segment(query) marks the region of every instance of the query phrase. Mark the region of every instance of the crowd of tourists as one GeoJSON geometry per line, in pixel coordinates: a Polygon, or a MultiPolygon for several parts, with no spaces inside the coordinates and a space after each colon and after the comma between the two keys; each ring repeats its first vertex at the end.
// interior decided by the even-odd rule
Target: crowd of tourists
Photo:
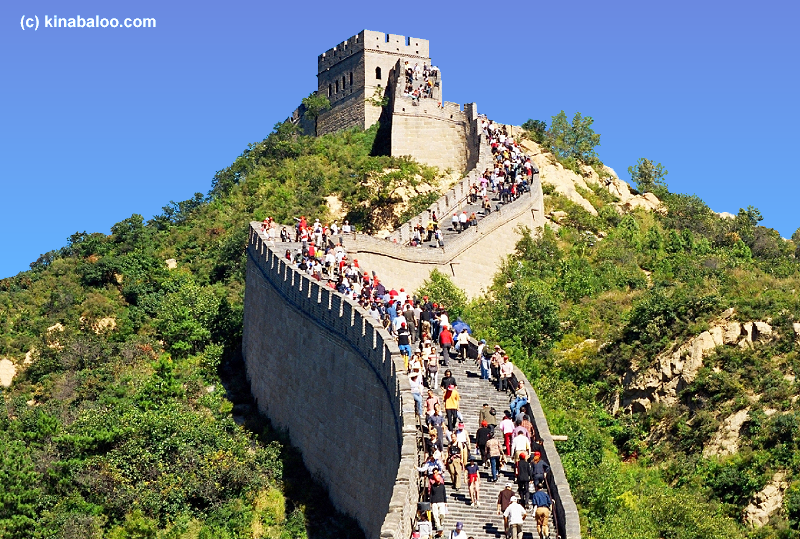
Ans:
{"type": "MultiPolygon", "coordinates": [[[[499,345],[489,348],[484,339],[476,343],[467,329],[451,322],[446,310],[426,296],[417,298],[403,288],[395,289],[382,282],[376,274],[361,270],[357,260],[348,256],[344,238],[354,230],[348,222],[327,224],[301,216],[295,219],[295,227],[279,226],[271,217],[264,220],[260,229],[269,241],[286,243],[285,257],[293,266],[357,302],[396,339],[404,361],[418,415],[424,428],[425,446],[424,464],[418,469],[426,481],[414,536],[421,538],[444,537],[447,511],[446,472],[452,488],[458,491],[465,482],[471,506],[481,507],[480,472],[482,467],[490,482],[498,482],[503,473],[513,478],[500,493],[496,502],[508,537],[521,537],[521,526],[529,511],[535,516],[540,537],[548,536],[547,524],[552,504],[544,484],[550,466],[542,458],[542,448],[530,418],[527,414],[528,390],[513,374],[513,363],[499,345]],[[480,411],[479,428],[473,434],[466,431],[460,407],[461,397],[457,381],[447,367],[454,361],[473,361],[483,380],[493,383],[498,392],[510,393],[509,408],[499,413],[486,403],[480,411]]],[[[481,203],[481,210],[455,212],[450,220],[451,230],[459,233],[477,224],[479,214],[485,215],[492,211],[490,195],[499,203],[509,203],[530,188],[532,177],[538,170],[503,126],[481,118],[481,129],[492,148],[493,164],[471,188],[468,197],[471,204],[481,203]]],[[[425,227],[419,222],[413,229],[412,246],[434,241],[443,247],[443,234],[438,217],[434,214],[425,227]]],[[[427,65],[410,67],[406,64],[407,83],[430,80],[434,73],[427,65]]],[[[467,539],[462,523],[456,522],[448,537],[452,539],[467,539]]]]}
{"type": "MultiPolygon", "coordinates": [[[[507,127],[490,121],[483,116],[480,120],[481,131],[490,145],[493,159],[491,166],[486,169],[479,179],[471,184],[465,201],[467,206],[454,212],[449,219],[451,231],[459,233],[478,225],[479,219],[488,215],[501,204],[513,202],[525,193],[530,191],[534,174],[540,172],[529,156],[524,153],[517,142],[508,133],[507,127]]],[[[444,247],[444,233],[440,217],[434,211],[425,225],[421,219],[413,225],[409,246],[419,247],[431,242],[436,246],[444,247]]]]}
{"type": "Polygon", "coordinates": [[[523,193],[529,191],[532,181],[533,175],[540,172],[529,156],[525,154],[510,134],[506,126],[498,124],[482,117],[481,122],[481,131],[490,144],[493,158],[492,166],[486,169],[481,179],[481,186],[474,188],[484,190],[488,185],[503,203],[517,199],[523,193]]]}
{"type": "MultiPolygon", "coordinates": [[[[427,296],[416,297],[404,288],[395,289],[384,284],[376,274],[363,271],[356,260],[348,258],[343,234],[350,232],[349,223],[324,225],[317,219],[311,222],[301,215],[291,233],[268,217],[261,225],[262,234],[271,239],[280,236],[281,241],[289,244],[285,256],[292,265],[354,300],[395,338],[403,358],[425,441],[424,463],[418,468],[425,482],[413,537],[424,538],[444,537],[448,500],[444,474],[449,477],[450,487],[458,492],[465,483],[471,506],[480,507],[486,500],[481,498],[481,469],[490,483],[500,481],[504,472],[510,480],[495,502],[508,537],[521,537],[521,525],[529,511],[535,516],[540,535],[546,538],[551,502],[544,484],[550,466],[542,458],[542,446],[527,412],[528,390],[514,375],[512,361],[499,344],[489,348],[485,340],[474,341],[463,323],[450,320],[447,310],[427,296]],[[449,368],[452,361],[472,362],[479,371],[481,379],[493,384],[498,392],[509,393],[508,409],[499,412],[485,403],[480,411],[476,433],[468,433],[465,427],[458,382],[449,368]]],[[[454,522],[448,538],[467,539],[462,523],[454,522]]]]}
{"type": "MultiPolygon", "coordinates": [[[[526,411],[529,395],[523,381],[518,381],[512,389],[513,365],[499,344],[489,351],[483,338],[475,345],[463,329],[458,333],[456,357],[461,361],[472,361],[480,370],[480,379],[491,380],[499,392],[510,392],[509,407],[498,422],[498,412],[487,403],[483,404],[478,417],[479,427],[473,436],[466,432],[460,409],[461,397],[456,380],[449,369],[445,371],[442,380],[427,378],[427,396],[424,401],[424,418],[428,433],[425,439],[425,463],[417,469],[427,477],[428,502],[422,508],[431,515],[419,514],[419,537],[442,537],[445,516],[448,512],[444,474],[446,470],[452,487],[456,492],[466,483],[471,506],[480,507],[480,469],[484,468],[490,482],[498,482],[504,467],[509,467],[513,478],[500,493],[497,500],[497,513],[502,516],[507,537],[521,537],[521,526],[529,511],[535,516],[539,537],[547,537],[552,501],[545,487],[549,465],[542,457],[542,444],[526,411]]],[[[433,357],[429,360],[447,366],[453,341],[446,324],[440,334],[442,358],[433,357]]],[[[414,389],[415,369],[410,366],[409,375],[414,389]]]]}
{"type": "Polygon", "coordinates": [[[436,83],[435,80],[438,76],[438,71],[435,67],[429,66],[425,63],[420,67],[419,63],[415,63],[413,67],[406,60],[404,67],[405,82],[403,96],[410,97],[417,103],[420,98],[433,98],[433,89],[436,83]]]}

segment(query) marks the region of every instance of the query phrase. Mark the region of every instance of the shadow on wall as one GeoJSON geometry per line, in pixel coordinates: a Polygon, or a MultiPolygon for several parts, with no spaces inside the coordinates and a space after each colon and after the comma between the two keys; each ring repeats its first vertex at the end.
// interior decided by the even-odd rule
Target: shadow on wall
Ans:
{"type": "Polygon", "coordinates": [[[285,500],[286,527],[292,532],[304,529],[309,539],[365,539],[365,535],[354,519],[336,510],[323,484],[315,479],[303,463],[301,451],[290,445],[288,433],[275,429],[267,418],[259,413],[247,379],[241,349],[237,351],[221,364],[220,375],[228,399],[233,403],[233,417],[236,422],[252,433],[261,444],[267,445],[275,441],[280,442],[281,448],[279,458],[283,470],[281,478],[285,500]]]}

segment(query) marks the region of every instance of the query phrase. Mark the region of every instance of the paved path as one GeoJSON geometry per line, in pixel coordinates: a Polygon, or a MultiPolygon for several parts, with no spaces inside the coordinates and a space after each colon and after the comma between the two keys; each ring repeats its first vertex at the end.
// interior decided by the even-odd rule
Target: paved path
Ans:
{"type": "MultiPolygon", "coordinates": [[[[508,482],[514,482],[513,467],[508,463],[498,475],[498,482],[489,483],[490,473],[488,469],[482,469],[479,501],[480,507],[469,506],[469,494],[466,486],[462,485],[459,492],[454,492],[448,473],[445,473],[449,513],[445,519],[445,538],[457,521],[463,522],[467,535],[478,538],[503,538],[503,517],[496,514],[496,503],[498,494],[508,482]]],[[[498,392],[490,380],[480,380],[479,369],[472,360],[468,359],[461,363],[451,358],[449,367],[439,367],[443,377],[444,370],[449,368],[455,378],[461,398],[461,410],[466,429],[470,434],[472,447],[475,448],[475,433],[479,426],[478,419],[480,409],[485,402],[495,408],[501,419],[504,410],[508,409],[509,394],[498,392]]],[[[523,539],[534,539],[538,537],[534,516],[530,514],[523,526],[523,539]]],[[[555,525],[551,514],[549,539],[556,539],[555,525]]],[[[438,390],[437,395],[442,396],[442,391],[438,390]]],[[[513,488],[517,490],[516,483],[513,488]]]]}

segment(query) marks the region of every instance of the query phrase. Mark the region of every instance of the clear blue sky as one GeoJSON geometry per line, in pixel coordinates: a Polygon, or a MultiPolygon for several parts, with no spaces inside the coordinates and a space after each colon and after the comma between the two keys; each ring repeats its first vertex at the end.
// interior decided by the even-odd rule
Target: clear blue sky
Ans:
{"type": "Polygon", "coordinates": [[[263,139],[316,85],[316,56],[364,28],[430,39],[433,62],[442,69],[447,101],[477,102],[478,110],[501,122],[520,123],[529,118],[548,120],[562,109],[594,116],[596,131],[602,134],[599,156],[627,180],[627,168],[642,156],[663,163],[669,171],[668,182],[674,191],[698,194],[716,211],[734,211],[751,204],[762,210],[765,225],[778,229],[785,238],[800,226],[798,174],[798,67],[800,3],[792,2],[594,2],[375,2],[187,2],[58,0],[49,2],[5,0],[0,4],[0,107],[0,155],[2,191],[0,218],[0,278],[25,270],[39,254],[64,245],[69,234],[82,230],[108,233],[111,225],[135,213],[153,217],[166,203],[208,191],[214,173],[231,163],[248,143],[263,139]],[[44,16],[53,17],[156,17],[156,29],[44,29],[44,16]],[[21,16],[40,18],[40,30],[20,29],[21,16]]]}

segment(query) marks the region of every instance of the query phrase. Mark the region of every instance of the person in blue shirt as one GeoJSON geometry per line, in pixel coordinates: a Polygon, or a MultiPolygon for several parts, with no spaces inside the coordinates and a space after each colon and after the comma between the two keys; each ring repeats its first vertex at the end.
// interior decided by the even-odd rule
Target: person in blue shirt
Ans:
{"type": "Polygon", "coordinates": [[[549,495],[538,483],[535,488],[537,488],[532,498],[532,504],[534,509],[534,513],[537,525],[537,530],[541,539],[549,536],[549,527],[548,525],[550,513],[550,509],[552,501],[549,495]]]}

